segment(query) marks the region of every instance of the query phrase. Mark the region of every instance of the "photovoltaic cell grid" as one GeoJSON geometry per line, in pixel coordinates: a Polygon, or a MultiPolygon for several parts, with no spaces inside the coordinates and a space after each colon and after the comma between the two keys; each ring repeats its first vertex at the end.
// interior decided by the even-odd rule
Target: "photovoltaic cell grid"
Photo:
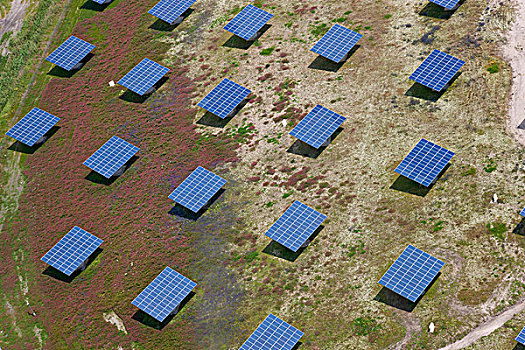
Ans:
{"type": "Polygon", "coordinates": [[[103,241],[97,237],[76,226],[72,230],[67,233],[62,239],[40,259],[58,270],[69,276],[101,245],[103,241]]]}
{"type": "Polygon", "coordinates": [[[335,24],[314,46],[311,50],[312,51],[337,63],[341,62],[349,52],[362,37],[363,35],[337,24],[335,24]]]}
{"type": "Polygon", "coordinates": [[[273,15],[251,4],[247,6],[224,27],[228,31],[246,40],[250,40],[273,16],[273,15]]]}
{"type": "Polygon", "coordinates": [[[454,76],[465,63],[464,61],[452,56],[438,50],[434,50],[412,74],[409,78],[419,83],[436,91],[441,91],[445,86],[454,76]]]}
{"type": "Polygon", "coordinates": [[[199,106],[208,111],[223,119],[227,117],[251,92],[250,90],[228,79],[223,79],[213,90],[198,103],[199,106]]]}
{"type": "Polygon", "coordinates": [[[87,55],[95,48],[95,46],[85,41],[74,36],[71,36],[61,45],[46,58],[46,60],[64,69],[69,71],[83,59],[87,55]]]}
{"type": "Polygon", "coordinates": [[[444,265],[444,262],[413,246],[409,245],[379,281],[380,284],[398,294],[414,302],[418,299],[436,276],[444,265]]]}
{"type": "Polygon", "coordinates": [[[160,0],[153,8],[148,11],[148,13],[168,23],[173,23],[186,11],[194,4],[196,0],[160,0]]]}
{"type": "Polygon", "coordinates": [[[269,229],[265,234],[267,236],[293,251],[296,252],[306,240],[310,237],[326,218],[326,216],[309,207],[298,201],[295,201],[285,212],[269,229]]]}
{"type": "Polygon", "coordinates": [[[272,314],[267,317],[252,334],[241,347],[239,350],[291,350],[298,342],[304,333],[280,319],[272,314]]]}
{"type": "Polygon", "coordinates": [[[83,163],[85,165],[108,179],[128,161],[134,154],[138,152],[139,148],[116,136],[114,136],[109,140],[100,148],[83,163]]]}
{"type": "Polygon", "coordinates": [[[418,143],[395,169],[396,172],[423,185],[423,186],[428,187],[446,166],[455,154],[455,153],[422,138],[418,143]]]}
{"type": "Polygon", "coordinates": [[[525,326],[520,332],[516,338],[514,339],[523,345],[525,345],[525,326]]]}
{"type": "Polygon", "coordinates": [[[5,134],[31,147],[53,127],[60,119],[60,118],[38,108],[34,108],[26,115],[5,134]]]}
{"type": "Polygon", "coordinates": [[[171,199],[196,213],[214,196],[227,181],[208,170],[200,166],[199,165],[168,197],[171,199]]]}
{"type": "Polygon", "coordinates": [[[431,2],[443,7],[446,9],[451,10],[458,4],[460,0],[430,0],[431,2]]]}
{"type": "Polygon", "coordinates": [[[337,130],[346,119],[346,118],[318,104],[314,109],[303,118],[294,128],[289,134],[296,137],[300,140],[317,149],[337,130]]]}
{"type": "Polygon", "coordinates": [[[197,284],[169,267],[166,267],[131,303],[160,322],[163,322],[168,315],[184,300],[197,284]]]}
{"type": "Polygon", "coordinates": [[[142,96],[162,78],[169,70],[169,69],[147,58],[145,58],[136,66],[122,78],[117,83],[142,96]]]}

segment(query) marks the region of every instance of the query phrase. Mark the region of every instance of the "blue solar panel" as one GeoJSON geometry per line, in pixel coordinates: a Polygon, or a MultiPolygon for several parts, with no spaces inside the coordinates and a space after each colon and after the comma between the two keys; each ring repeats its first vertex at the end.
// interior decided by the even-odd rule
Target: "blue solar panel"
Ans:
{"type": "Polygon", "coordinates": [[[525,208],[523,208],[520,213],[521,216],[525,216],[525,208]]]}
{"type": "Polygon", "coordinates": [[[300,140],[317,149],[337,130],[346,119],[346,118],[318,104],[311,112],[307,114],[289,134],[296,137],[300,140]]]}
{"type": "Polygon", "coordinates": [[[83,163],[86,166],[107,178],[109,178],[123,166],[134,154],[138,152],[139,148],[114,135],[110,140],[109,140],[83,163]]]}
{"type": "Polygon", "coordinates": [[[250,90],[228,79],[223,79],[207,96],[198,103],[199,106],[208,111],[223,119],[229,116],[236,108],[251,92],[250,90]]]}
{"type": "Polygon", "coordinates": [[[183,206],[191,210],[196,213],[214,196],[227,181],[199,165],[168,197],[183,206]]]}
{"type": "Polygon", "coordinates": [[[252,39],[257,33],[273,16],[273,15],[253,5],[249,4],[223,28],[230,32],[246,40],[252,39]]]}
{"type": "Polygon", "coordinates": [[[272,314],[267,317],[252,334],[241,347],[239,350],[292,350],[304,333],[280,319],[272,314]]]}
{"type": "Polygon", "coordinates": [[[169,70],[169,69],[147,58],[145,58],[136,66],[122,78],[117,83],[142,96],[160,80],[169,70]]]}
{"type": "Polygon", "coordinates": [[[58,270],[69,276],[82,265],[83,262],[101,245],[103,241],[97,237],[76,226],[71,230],[67,234],[40,259],[58,270]]]}
{"type": "Polygon", "coordinates": [[[437,259],[425,252],[409,244],[399,257],[379,281],[380,284],[415,303],[437,275],[444,264],[441,260],[437,259]]]}
{"type": "Polygon", "coordinates": [[[518,336],[517,336],[515,340],[519,342],[520,344],[525,345],[525,326],[520,332],[518,336]]]}
{"type": "Polygon", "coordinates": [[[345,59],[346,56],[357,43],[363,35],[337,24],[335,24],[314,46],[311,50],[316,53],[333,61],[338,63],[345,59]]]}
{"type": "Polygon", "coordinates": [[[434,50],[412,74],[409,78],[419,83],[436,91],[441,91],[465,63],[466,62],[438,50],[434,50]]]}
{"type": "Polygon", "coordinates": [[[109,0],[91,0],[98,4],[102,4],[100,5],[107,3],[111,1],[109,0]]]}
{"type": "Polygon", "coordinates": [[[395,172],[423,185],[427,187],[431,184],[446,166],[455,154],[455,153],[422,138],[418,143],[395,169],[395,172]]]}
{"type": "Polygon", "coordinates": [[[449,10],[451,10],[455,8],[459,2],[461,0],[429,0],[432,2],[449,10]]]}
{"type": "Polygon", "coordinates": [[[61,45],[46,58],[46,60],[68,71],[72,69],[87,55],[95,48],[95,46],[85,41],[74,36],[71,36],[61,45]]]}
{"type": "Polygon", "coordinates": [[[317,229],[326,218],[326,216],[309,207],[298,201],[295,201],[285,212],[269,229],[265,234],[267,236],[293,251],[296,252],[317,229]]]}
{"type": "Polygon", "coordinates": [[[160,322],[164,321],[190,293],[197,284],[169,267],[166,267],[131,303],[160,322]]]}
{"type": "Polygon", "coordinates": [[[49,130],[61,119],[53,115],[38,108],[34,108],[26,115],[5,134],[31,147],[49,131],[49,130]]]}
{"type": "Polygon", "coordinates": [[[148,13],[168,23],[173,23],[186,11],[194,4],[196,0],[160,0],[153,8],[148,11],[148,13]]]}

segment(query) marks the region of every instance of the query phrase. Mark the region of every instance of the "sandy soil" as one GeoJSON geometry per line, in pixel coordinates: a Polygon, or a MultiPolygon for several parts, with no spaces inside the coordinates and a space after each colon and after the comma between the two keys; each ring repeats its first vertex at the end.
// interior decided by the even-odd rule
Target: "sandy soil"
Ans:
{"type": "MultiPolygon", "coordinates": [[[[31,1],[23,0],[14,0],[11,5],[11,8],[8,14],[4,18],[0,19],[0,38],[7,32],[11,31],[14,34],[18,33],[21,30],[26,11],[31,1]]],[[[8,53],[7,52],[8,40],[1,45],[0,46],[0,54],[4,56],[8,53]]]]}

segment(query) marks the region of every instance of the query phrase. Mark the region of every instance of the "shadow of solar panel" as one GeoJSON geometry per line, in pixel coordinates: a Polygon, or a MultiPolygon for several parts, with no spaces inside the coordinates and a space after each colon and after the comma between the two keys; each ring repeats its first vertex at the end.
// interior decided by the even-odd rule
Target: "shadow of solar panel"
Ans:
{"type": "Polygon", "coordinates": [[[306,115],[290,133],[293,136],[313,147],[317,149],[322,146],[341,125],[346,119],[346,118],[318,104],[311,112],[306,115]]]}
{"type": "Polygon", "coordinates": [[[136,66],[122,78],[117,83],[127,88],[141,96],[149,92],[149,91],[165,74],[169,72],[169,69],[147,58],[145,58],[136,66]]]}
{"type": "Polygon", "coordinates": [[[523,345],[525,345],[525,326],[520,332],[518,335],[515,339],[518,342],[523,345]]]}
{"type": "Polygon", "coordinates": [[[458,4],[460,0],[430,0],[431,2],[443,7],[447,9],[448,10],[453,10],[458,4]]]}
{"type": "Polygon", "coordinates": [[[95,46],[85,41],[74,36],[71,36],[61,45],[46,58],[46,60],[68,71],[73,69],[84,58],[95,48],[95,46]]]}
{"type": "Polygon", "coordinates": [[[200,166],[199,165],[168,197],[177,203],[196,213],[222,188],[227,181],[208,170],[200,166]]]}
{"type": "Polygon", "coordinates": [[[246,40],[252,40],[262,28],[273,16],[273,15],[250,4],[249,4],[224,27],[228,31],[246,40]]]}
{"type": "Polygon", "coordinates": [[[195,2],[197,0],[160,0],[154,7],[148,11],[148,13],[168,23],[172,24],[179,20],[183,13],[189,9],[195,2]]]}
{"type": "Polygon", "coordinates": [[[103,242],[101,239],[76,226],[71,230],[67,234],[40,259],[68,276],[69,276],[80,267],[88,258],[103,242]]]}
{"type": "Polygon", "coordinates": [[[169,267],[166,267],[131,303],[148,314],[160,322],[161,322],[173,312],[174,312],[179,305],[183,300],[193,289],[197,284],[169,267]]]}
{"type": "Polygon", "coordinates": [[[309,207],[298,201],[295,201],[285,212],[268,230],[265,235],[281,244],[291,250],[296,252],[319,227],[326,218],[326,216],[309,207]]]}
{"type": "Polygon", "coordinates": [[[396,172],[427,187],[431,185],[436,178],[446,166],[455,154],[455,153],[422,138],[418,143],[395,169],[396,172]]]}
{"type": "Polygon", "coordinates": [[[241,347],[239,350],[261,350],[265,349],[278,350],[291,350],[298,342],[304,333],[280,319],[272,314],[267,317],[252,334],[241,347]]]}
{"type": "Polygon", "coordinates": [[[408,299],[415,303],[439,272],[444,265],[444,263],[425,252],[418,249],[410,244],[402,253],[399,257],[380,280],[379,284],[408,299]]]}
{"type": "Polygon", "coordinates": [[[351,50],[357,43],[362,38],[362,34],[353,31],[338,24],[335,24],[314,46],[311,50],[312,51],[337,63],[343,61],[351,50]]]}
{"type": "Polygon", "coordinates": [[[466,62],[438,50],[433,50],[431,53],[423,62],[412,74],[409,79],[413,80],[436,91],[441,91],[454,76],[465,63],[466,62]]]}
{"type": "Polygon", "coordinates": [[[23,143],[28,146],[32,146],[40,140],[60,119],[60,118],[38,108],[34,108],[10,129],[5,134],[23,143]]]}
{"type": "Polygon", "coordinates": [[[236,109],[241,103],[251,92],[250,90],[228,79],[223,79],[213,90],[198,103],[197,105],[223,119],[228,117],[230,114],[234,113],[236,109]]]}
{"type": "Polygon", "coordinates": [[[114,135],[110,140],[109,140],[83,163],[87,167],[109,179],[113,175],[130,160],[133,155],[139,151],[139,148],[114,135]]]}

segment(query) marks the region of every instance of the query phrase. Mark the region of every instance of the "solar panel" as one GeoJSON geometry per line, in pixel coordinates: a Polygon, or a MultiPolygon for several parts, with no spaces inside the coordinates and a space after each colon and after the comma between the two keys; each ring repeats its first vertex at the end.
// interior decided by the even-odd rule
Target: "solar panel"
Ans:
{"type": "Polygon", "coordinates": [[[38,108],[34,108],[9,130],[5,134],[31,147],[47,133],[60,119],[60,118],[38,108]]]}
{"type": "Polygon", "coordinates": [[[100,5],[107,3],[111,1],[112,0],[91,0],[98,4],[102,4],[100,5]]]}
{"type": "Polygon", "coordinates": [[[166,267],[131,303],[160,322],[163,322],[179,305],[189,294],[197,284],[169,267],[166,267]]]}
{"type": "Polygon", "coordinates": [[[317,149],[327,141],[332,134],[337,130],[346,119],[346,118],[318,104],[314,109],[303,118],[294,128],[289,134],[296,137],[300,140],[317,149]]]}
{"type": "Polygon", "coordinates": [[[269,314],[266,319],[262,322],[241,347],[239,350],[292,350],[304,333],[280,319],[272,314],[269,314]]]}
{"type": "Polygon", "coordinates": [[[431,184],[446,166],[455,154],[455,153],[422,138],[417,144],[396,168],[394,171],[426,187],[430,186],[431,184]]]}
{"type": "Polygon", "coordinates": [[[87,259],[103,242],[101,239],[76,226],[75,226],[53,247],[40,259],[60,271],[69,276],[81,266],[87,259]]]}
{"type": "Polygon", "coordinates": [[[378,283],[415,303],[436,276],[444,265],[444,262],[409,244],[408,246],[383,276],[378,283]]]}
{"type": "Polygon", "coordinates": [[[147,58],[145,58],[136,66],[122,78],[117,83],[142,96],[160,80],[169,70],[169,69],[147,58]]]}
{"type": "Polygon", "coordinates": [[[520,213],[521,216],[525,216],[525,208],[523,208],[520,213]]]}
{"type": "Polygon", "coordinates": [[[337,63],[341,62],[362,37],[363,35],[337,24],[335,24],[314,46],[311,50],[312,51],[337,63]]]}
{"type": "Polygon", "coordinates": [[[199,165],[169,196],[169,198],[196,213],[214,196],[227,181],[199,165]]]}
{"type": "Polygon", "coordinates": [[[182,14],[190,8],[194,4],[196,0],[160,0],[153,8],[148,11],[148,13],[170,24],[176,22],[182,14]]]}
{"type": "Polygon", "coordinates": [[[412,74],[412,75],[408,78],[417,82],[436,91],[441,91],[465,63],[464,61],[452,56],[438,50],[433,50],[431,53],[423,62],[412,74]]]}
{"type": "Polygon", "coordinates": [[[134,154],[138,152],[139,148],[114,135],[110,140],[109,140],[84,162],[83,164],[107,178],[109,178],[131,159],[134,154]]]}
{"type": "Polygon", "coordinates": [[[520,344],[525,345],[525,326],[520,332],[516,338],[514,339],[520,343],[520,344]]]}
{"type": "Polygon", "coordinates": [[[95,46],[85,41],[74,36],[71,36],[61,45],[46,58],[46,60],[64,69],[69,71],[72,69],[95,48],[95,46]]]}
{"type": "Polygon", "coordinates": [[[253,40],[258,31],[273,17],[273,15],[253,5],[249,4],[227,24],[224,28],[230,32],[246,40],[253,40]]]}
{"type": "Polygon", "coordinates": [[[223,119],[229,116],[237,107],[251,92],[250,90],[228,79],[223,79],[213,90],[198,103],[199,106],[208,111],[223,119]]]}
{"type": "Polygon", "coordinates": [[[281,244],[291,250],[296,252],[319,227],[326,218],[326,216],[309,207],[298,201],[295,201],[273,225],[268,230],[265,235],[281,244]]]}
{"type": "Polygon", "coordinates": [[[455,8],[459,2],[461,0],[429,0],[432,2],[438,5],[443,7],[448,10],[451,10],[455,8]]]}

